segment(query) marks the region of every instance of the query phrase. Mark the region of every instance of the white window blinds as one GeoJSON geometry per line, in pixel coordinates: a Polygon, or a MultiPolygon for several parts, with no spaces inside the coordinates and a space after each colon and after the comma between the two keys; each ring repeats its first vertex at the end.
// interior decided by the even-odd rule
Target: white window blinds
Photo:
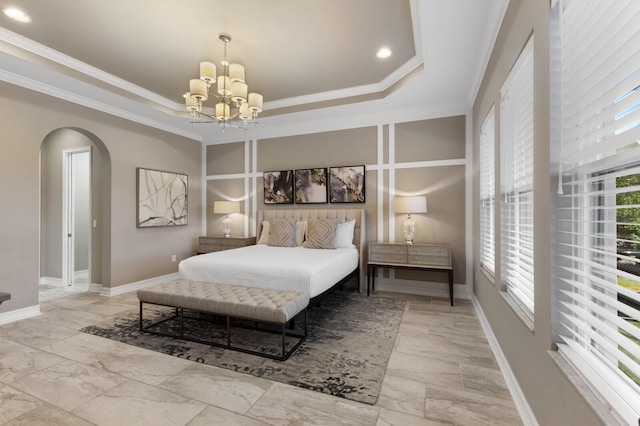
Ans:
{"type": "Polygon", "coordinates": [[[527,43],[501,89],[500,118],[501,184],[501,264],[502,280],[507,292],[532,316],[534,309],[533,200],[533,144],[534,140],[533,121],[533,35],[527,43]]]}
{"type": "Polygon", "coordinates": [[[556,296],[559,313],[556,332],[560,349],[584,375],[593,388],[613,409],[612,413],[626,423],[639,425],[640,411],[640,219],[640,2],[636,0],[560,0],[552,12],[552,51],[557,52],[552,59],[552,87],[558,87],[559,93],[552,92],[552,103],[559,105],[558,132],[552,139],[560,144],[560,192],[556,204],[556,233],[557,267],[554,273],[558,288],[556,296]]]}
{"type": "Polygon", "coordinates": [[[495,114],[493,105],[480,128],[479,154],[480,186],[480,265],[493,275],[495,272],[495,114]]]}

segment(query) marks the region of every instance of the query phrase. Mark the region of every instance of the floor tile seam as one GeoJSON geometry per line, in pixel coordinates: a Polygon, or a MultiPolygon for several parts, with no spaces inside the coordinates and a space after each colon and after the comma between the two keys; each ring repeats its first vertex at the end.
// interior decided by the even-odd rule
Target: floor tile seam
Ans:
{"type": "MultiPolygon", "coordinates": [[[[29,396],[34,399],[36,399],[39,404],[35,407],[7,421],[7,423],[28,415],[28,414],[40,409],[43,407],[58,410],[66,414],[82,420],[92,425],[96,425],[95,424],[67,410],[50,403],[34,396],[27,394],[29,396]]],[[[21,392],[26,394],[24,391],[20,391],[21,392]]],[[[5,423],[0,423],[1,424],[7,424],[5,423]]]]}
{"type": "MultiPolygon", "coordinates": [[[[185,395],[176,391],[171,390],[169,386],[163,384],[166,382],[180,375],[180,373],[176,374],[176,375],[168,377],[164,380],[156,385],[149,385],[157,388],[163,390],[168,391],[177,395],[195,400],[216,408],[223,409],[228,412],[241,415],[245,415],[266,392],[272,387],[275,382],[269,379],[260,378],[269,382],[270,382],[269,387],[263,391],[256,401],[250,404],[248,408],[241,413],[234,411],[228,409],[223,406],[213,403],[198,399],[191,396],[185,395]]],[[[241,398],[246,401],[249,402],[249,400],[245,398],[241,398]]],[[[228,378],[232,380],[236,380],[236,378],[228,378]]],[[[249,377],[254,377],[256,376],[246,375],[249,377]]],[[[140,383],[146,384],[137,380],[140,383]]],[[[238,373],[244,375],[244,373],[238,373]]]]}
{"type": "MultiPolygon", "coordinates": [[[[14,343],[26,347],[35,351],[43,352],[52,355],[62,358],[54,363],[41,368],[36,368],[28,371],[31,373],[43,370],[63,362],[67,361],[72,360],[62,355],[52,352],[48,350],[27,344],[23,342],[8,339],[4,339],[14,343]]],[[[0,382],[7,383],[2,381],[0,378],[0,382]]]]}
{"type": "Polygon", "coordinates": [[[103,392],[73,408],[71,411],[62,409],[61,407],[56,407],[82,419],[90,423],[94,424],[91,420],[83,416],[76,411],[77,410],[86,405],[99,398],[104,397],[116,399],[124,398],[119,395],[105,395],[109,392],[117,387],[125,385],[128,382],[135,382],[144,386],[152,387],[159,391],[168,393],[177,398],[187,400],[181,403],[189,404],[196,403],[204,406],[196,415],[195,415],[184,424],[186,425],[193,420],[207,408],[210,406],[217,408],[221,408],[199,400],[179,394],[170,390],[166,389],[132,378],[113,373],[107,370],[108,373],[120,376],[125,380],[111,387],[103,392]]]}

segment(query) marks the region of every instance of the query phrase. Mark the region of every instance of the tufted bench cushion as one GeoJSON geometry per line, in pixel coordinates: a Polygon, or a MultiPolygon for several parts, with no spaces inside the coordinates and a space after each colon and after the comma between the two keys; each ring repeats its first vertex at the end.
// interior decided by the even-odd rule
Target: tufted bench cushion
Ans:
{"type": "Polygon", "coordinates": [[[179,279],[137,290],[138,299],[142,302],[163,305],[228,316],[266,322],[285,323],[294,317],[308,305],[310,299],[307,295],[295,292],[260,289],[242,286],[219,284],[179,279]]]}

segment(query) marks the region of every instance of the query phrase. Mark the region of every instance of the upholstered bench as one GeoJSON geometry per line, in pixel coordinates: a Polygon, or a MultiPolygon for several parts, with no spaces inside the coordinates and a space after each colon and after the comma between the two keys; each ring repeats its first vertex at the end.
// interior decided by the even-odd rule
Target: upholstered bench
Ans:
{"type": "Polygon", "coordinates": [[[309,302],[309,297],[301,293],[253,288],[242,286],[200,282],[179,279],[138,290],[137,295],[140,302],[140,330],[147,332],[169,336],[253,354],[279,360],[286,360],[303,342],[307,336],[306,308],[309,302]],[[232,320],[247,320],[256,324],[252,329],[264,332],[281,334],[282,354],[277,355],[236,346],[231,344],[232,320]],[[210,314],[226,318],[226,344],[201,339],[185,333],[184,318],[197,319],[185,315],[184,310],[210,314]],[[143,320],[144,303],[175,308],[175,313],[171,316],[154,322],[145,326],[143,320]],[[158,330],[158,325],[167,321],[177,319],[179,323],[179,334],[158,330]],[[288,329],[288,325],[300,316],[304,317],[304,335],[297,334],[288,329]],[[294,337],[298,340],[294,346],[286,351],[286,336],[294,337]],[[271,324],[277,327],[258,327],[258,324],[271,324]]]}

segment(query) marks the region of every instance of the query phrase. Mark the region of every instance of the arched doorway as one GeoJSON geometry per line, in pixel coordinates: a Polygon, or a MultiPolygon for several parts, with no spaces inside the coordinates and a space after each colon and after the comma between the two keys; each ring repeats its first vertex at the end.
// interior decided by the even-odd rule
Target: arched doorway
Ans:
{"type": "Polygon", "coordinates": [[[103,142],[93,134],[83,129],[71,128],[60,128],[49,133],[42,142],[40,152],[40,278],[41,288],[53,289],[53,293],[62,294],[60,290],[73,291],[99,291],[103,284],[109,286],[110,274],[110,183],[111,166],[109,153],[103,142]]]}

